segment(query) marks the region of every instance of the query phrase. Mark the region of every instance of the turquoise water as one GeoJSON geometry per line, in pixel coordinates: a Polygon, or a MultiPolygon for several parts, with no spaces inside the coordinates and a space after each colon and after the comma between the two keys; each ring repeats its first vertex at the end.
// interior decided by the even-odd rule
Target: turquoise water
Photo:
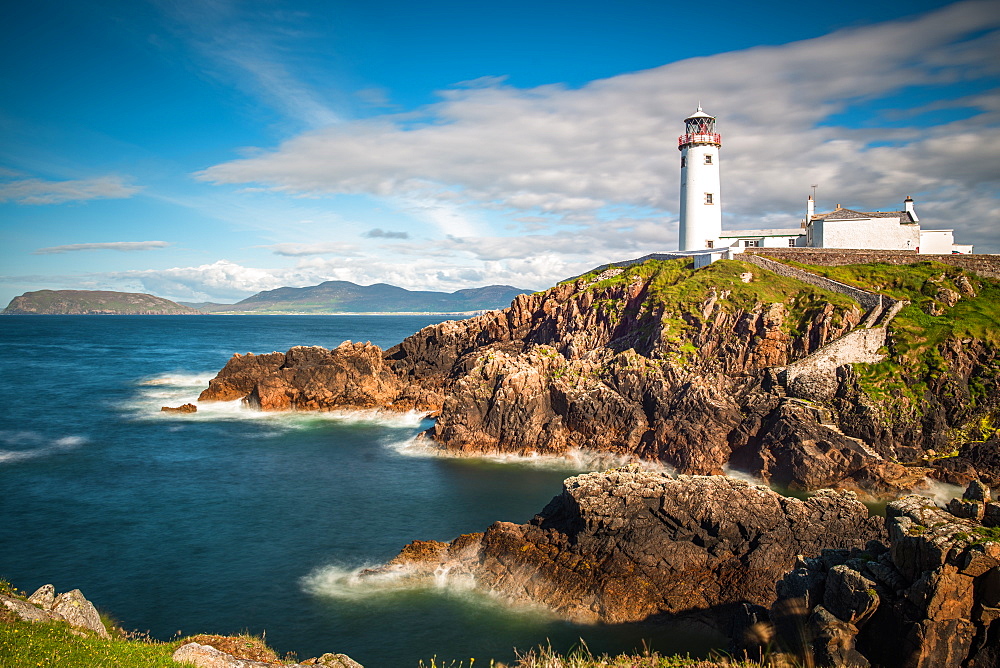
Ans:
{"type": "Polygon", "coordinates": [[[369,668],[416,666],[421,659],[512,659],[514,646],[524,649],[547,643],[566,651],[582,636],[594,651],[627,651],[647,645],[670,651],[701,652],[717,641],[686,628],[578,626],[555,620],[538,610],[515,608],[447,581],[418,590],[358,583],[357,570],[389,559],[412,539],[449,540],[462,533],[480,531],[496,520],[526,522],[560,491],[561,479],[587,468],[586,463],[441,458],[412,440],[427,424],[419,415],[381,416],[370,413],[316,414],[263,414],[244,409],[239,402],[205,405],[194,415],[163,414],[158,408],[192,401],[234,352],[264,353],[297,345],[335,346],[345,339],[369,340],[385,348],[439,318],[424,316],[373,317],[369,316],[7,316],[0,318],[5,407],[0,416],[0,575],[26,591],[51,581],[59,592],[77,588],[128,627],[167,640],[176,633],[265,633],[270,645],[303,658],[330,651],[347,653],[369,668]]]}

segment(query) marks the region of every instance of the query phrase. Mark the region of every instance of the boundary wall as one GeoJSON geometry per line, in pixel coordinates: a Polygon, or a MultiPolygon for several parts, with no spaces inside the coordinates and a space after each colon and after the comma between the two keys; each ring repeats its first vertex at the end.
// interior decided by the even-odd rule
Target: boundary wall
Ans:
{"type": "Polygon", "coordinates": [[[866,317],[861,326],[870,327],[884,309],[892,309],[896,304],[897,300],[852,286],[788,265],[751,253],[744,253],[741,259],[783,276],[793,278],[822,289],[848,296],[858,302],[866,310],[866,317]]]}
{"type": "Polygon", "coordinates": [[[878,262],[900,265],[931,261],[952,265],[989,278],[1000,279],[1000,255],[990,254],[920,254],[913,251],[831,249],[806,248],[745,248],[744,256],[752,255],[824,266],[838,266],[848,264],[862,264],[878,262]]]}

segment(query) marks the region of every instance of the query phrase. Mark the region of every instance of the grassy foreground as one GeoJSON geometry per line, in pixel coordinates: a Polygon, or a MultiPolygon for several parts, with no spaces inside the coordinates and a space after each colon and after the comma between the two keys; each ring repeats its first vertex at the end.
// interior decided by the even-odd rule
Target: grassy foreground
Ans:
{"type": "MultiPolygon", "coordinates": [[[[112,638],[102,638],[91,632],[72,629],[64,623],[34,623],[17,620],[0,605],[0,668],[58,667],[63,668],[174,668],[191,665],[174,662],[171,657],[176,648],[189,641],[208,644],[240,658],[271,663],[294,663],[293,659],[287,657],[283,660],[259,639],[251,636],[222,637],[216,636],[194,636],[165,643],[116,629],[112,638]]],[[[716,662],[650,653],[639,655],[595,656],[585,649],[562,656],[544,648],[523,653],[513,665],[496,662],[484,663],[473,660],[457,661],[441,661],[435,658],[419,662],[418,668],[523,668],[718,668],[725,666],[732,668],[760,668],[761,664],[754,662],[732,661],[716,662]]]]}

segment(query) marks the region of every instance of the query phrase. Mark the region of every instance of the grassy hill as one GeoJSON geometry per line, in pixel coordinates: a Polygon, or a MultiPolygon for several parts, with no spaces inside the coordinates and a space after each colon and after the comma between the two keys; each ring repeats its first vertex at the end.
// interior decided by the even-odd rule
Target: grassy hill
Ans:
{"type": "Polygon", "coordinates": [[[285,287],[262,292],[231,305],[210,304],[203,307],[203,311],[213,313],[233,312],[270,313],[397,313],[401,312],[430,313],[436,312],[455,313],[505,308],[519,294],[530,292],[509,286],[492,285],[481,288],[459,290],[452,293],[429,291],[413,291],[382,283],[365,286],[346,281],[328,281],[318,285],[299,288],[285,287]]]}

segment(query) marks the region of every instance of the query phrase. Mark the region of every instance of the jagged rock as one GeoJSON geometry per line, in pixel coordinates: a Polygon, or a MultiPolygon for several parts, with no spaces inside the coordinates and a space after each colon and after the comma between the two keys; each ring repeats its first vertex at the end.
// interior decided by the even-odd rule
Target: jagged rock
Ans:
{"type": "Polygon", "coordinates": [[[402,385],[384,361],[381,348],[369,343],[354,343],[346,341],[332,351],[321,347],[293,347],[288,352],[256,356],[251,354],[234,356],[199,397],[201,401],[244,399],[252,406],[264,410],[333,410],[346,407],[363,408],[391,407],[402,392],[402,385]]]}
{"type": "Polygon", "coordinates": [[[806,501],[783,497],[766,488],[719,476],[671,476],[628,467],[603,473],[586,474],[567,479],[563,490],[530,524],[495,523],[483,533],[463,536],[449,544],[420,541],[409,546],[386,567],[427,578],[441,572],[474,578],[477,585],[510,600],[543,604],[569,619],[613,623],[636,621],[659,615],[748,603],[768,606],[774,599],[774,582],[795,563],[798,555],[817,555],[825,546],[857,547],[883,535],[865,507],[850,493],[823,492],[806,501]]]}
{"type": "Polygon", "coordinates": [[[870,663],[855,647],[855,639],[859,629],[853,624],[844,620],[828,611],[823,605],[817,605],[812,611],[809,621],[813,629],[813,641],[812,645],[817,666],[836,668],[869,668],[870,663]]]}
{"type": "Polygon", "coordinates": [[[193,404],[187,403],[177,407],[171,407],[165,406],[161,408],[161,412],[191,413],[197,412],[197,407],[193,404]]]}
{"type": "MultiPolygon", "coordinates": [[[[792,630],[798,625],[818,640],[813,644],[816,665],[861,665],[855,651],[872,663],[887,668],[949,668],[994,666],[1000,653],[1000,542],[983,538],[982,525],[969,517],[959,517],[933,505],[927,498],[911,496],[889,503],[886,520],[891,550],[869,561],[852,556],[839,566],[820,560],[809,562],[823,574],[823,605],[809,608],[802,604],[816,600],[815,584],[819,578],[810,574],[811,589],[802,585],[801,569],[785,576],[778,588],[779,599],[772,607],[772,623],[792,630]],[[860,571],[873,575],[874,581],[866,580],[860,571]],[[836,648],[851,651],[837,657],[836,648]]],[[[971,503],[990,498],[988,489],[973,483],[964,496],[971,503]]],[[[960,510],[963,504],[950,506],[960,510]]]]}
{"type": "MultiPolygon", "coordinates": [[[[834,486],[892,495],[910,489],[932,470],[899,466],[898,462],[917,462],[927,450],[949,447],[947,434],[1000,407],[1000,398],[971,399],[972,388],[993,384],[997,350],[979,339],[949,339],[937,349],[948,372],[930,377],[924,404],[893,413],[871,397],[850,364],[881,359],[886,327],[858,327],[864,316],[859,306],[836,306],[806,284],[783,301],[765,302],[717,264],[725,275],[686,302],[671,301],[687,271],[677,260],[579,278],[532,295],[519,295],[507,309],[429,326],[384,352],[369,344],[344,344],[334,351],[297,347],[284,354],[234,356],[201,396],[201,401],[242,399],[264,410],[329,410],[355,407],[429,411],[437,418],[427,437],[442,448],[465,454],[504,452],[561,454],[578,448],[662,461],[684,474],[715,474],[731,466],[798,489],[834,486]],[[819,403],[811,407],[789,406],[784,394],[819,403]]],[[[942,479],[963,483],[975,476],[1000,486],[1000,447],[962,450],[962,460],[940,464],[942,479]]],[[[745,264],[755,283],[770,276],[761,267],[745,264]]],[[[976,289],[969,280],[953,284],[963,295],[976,289]]]]}
{"type": "Polygon", "coordinates": [[[731,463],[737,468],[755,473],[770,483],[796,489],[810,490],[828,487],[842,487],[887,493],[898,492],[912,484],[911,473],[898,464],[885,459],[857,440],[846,436],[833,426],[819,423],[821,416],[814,407],[787,401],[771,413],[760,428],[759,435],[749,440],[748,445],[733,453],[731,463]]]}
{"type": "Polygon", "coordinates": [[[63,621],[61,616],[40,608],[32,604],[19,599],[3,595],[0,595],[0,603],[13,612],[20,619],[24,621],[36,622],[63,621]]]}
{"type": "Polygon", "coordinates": [[[285,353],[273,352],[265,355],[244,354],[235,354],[210,382],[209,387],[200,394],[199,401],[228,401],[245,398],[251,393],[259,381],[278,371],[285,362],[285,353]]]}
{"type": "Polygon", "coordinates": [[[874,613],[879,603],[879,598],[875,588],[875,583],[865,578],[861,574],[845,565],[832,567],[828,572],[823,601],[824,608],[841,620],[859,628],[874,613]]]}
{"type": "Polygon", "coordinates": [[[85,598],[79,589],[75,589],[69,592],[61,594],[55,598],[51,611],[62,616],[70,625],[88,629],[94,631],[102,637],[110,637],[108,632],[100,618],[99,614],[93,604],[85,598]]]}
{"type": "Polygon", "coordinates": [[[55,601],[55,590],[53,584],[47,584],[38,588],[27,600],[31,604],[40,607],[44,610],[51,611],[55,601]]]}
{"type": "Polygon", "coordinates": [[[6,596],[0,596],[0,601],[23,620],[35,622],[64,621],[73,626],[93,631],[104,638],[110,636],[93,604],[85,598],[79,589],[55,596],[53,585],[45,585],[40,588],[26,601],[6,596]]]}
{"type": "Polygon", "coordinates": [[[276,664],[240,659],[219,650],[209,645],[203,645],[192,642],[183,645],[174,652],[172,657],[175,662],[185,662],[203,668],[275,668],[276,664]]]}
{"type": "Polygon", "coordinates": [[[303,665],[315,665],[327,668],[363,668],[363,666],[346,655],[338,653],[339,654],[326,653],[319,657],[314,664],[310,664],[304,661],[303,665]]]}
{"type": "Polygon", "coordinates": [[[308,666],[319,666],[323,668],[363,668],[363,666],[344,654],[337,654],[327,653],[318,658],[309,659],[303,662],[292,665],[281,663],[271,663],[238,658],[222,651],[210,645],[193,642],[189,642],[178,648],[172,655],[173,661],[192,664],[201,668],[296,668],[308,666]]]}

